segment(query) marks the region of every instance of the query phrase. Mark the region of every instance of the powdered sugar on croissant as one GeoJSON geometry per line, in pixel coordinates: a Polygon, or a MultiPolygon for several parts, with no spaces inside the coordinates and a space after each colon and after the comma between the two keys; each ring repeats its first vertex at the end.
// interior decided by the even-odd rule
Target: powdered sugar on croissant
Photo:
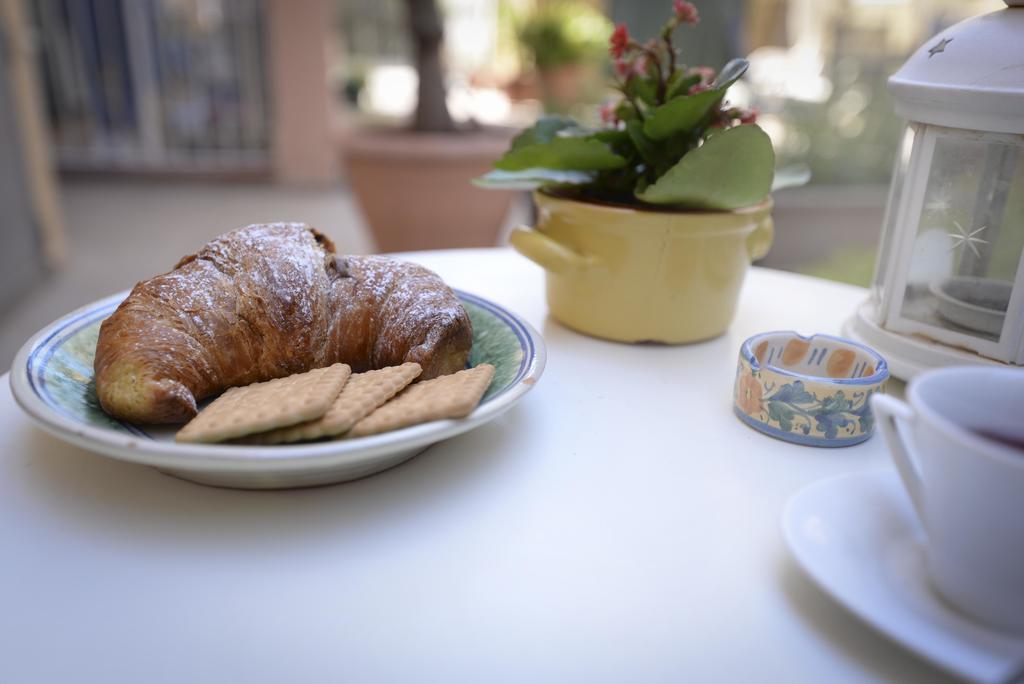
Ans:
{"type": "Polygon", "coordinates": [[[171,272],[137,284],[128,297],[101,326],[95,359],[96,387],[102,407],[114,417],[141,423],[173,423],[186,421],[196,413],[196,402],[226,389],[342,362],[349,364],[355,372],[413,361],[422,364],[424,379],[463,369],[472,343],[471,323],[459,300],[435,273],[417,265],[381,257],[336,257],[333,242],[305,224],[278,223],[247,226],[218,237],[194,255],[183,258],[171,272]]]}

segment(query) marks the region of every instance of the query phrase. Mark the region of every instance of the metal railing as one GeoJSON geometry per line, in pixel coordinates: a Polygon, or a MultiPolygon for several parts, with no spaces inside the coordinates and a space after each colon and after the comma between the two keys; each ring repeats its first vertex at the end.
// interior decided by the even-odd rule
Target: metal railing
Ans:
{"type": "Polygon", "coordinates": [[[264,0],[36,0],[32,3],[47,103],[59,165],[66,169],[105,170],[206,171],[264,170],[269,166],[269,127],[264,0]]]}

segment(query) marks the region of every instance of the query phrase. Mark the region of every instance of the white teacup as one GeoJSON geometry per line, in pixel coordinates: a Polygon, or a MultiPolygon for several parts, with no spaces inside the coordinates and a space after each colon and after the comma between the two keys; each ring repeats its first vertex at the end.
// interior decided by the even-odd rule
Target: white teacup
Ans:
{"type": "Polygon", "coordinates": [[[969,367],[954,367],[927,372],[909,382],[906,403],[879,393],[872,397],[873,411],[904,485],[923,523],[927,539],[928,569],[934,588],[950,603],[972,617],[1004,630],[1024,634],[1024,369],[969,367]]]}

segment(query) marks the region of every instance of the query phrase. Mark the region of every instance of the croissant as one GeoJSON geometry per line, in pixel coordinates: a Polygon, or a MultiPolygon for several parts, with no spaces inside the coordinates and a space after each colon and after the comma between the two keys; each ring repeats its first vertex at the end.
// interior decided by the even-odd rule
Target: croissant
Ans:
{"type": "Polygon", "coordinates": [[[102,408],[113,417],[136,423],[180,423],[197,414],[197,402],[226,389],[343,362],[357,372],[409,362],[420,363],[424,379],[464,369],[473,339],[470,319],[458,299],[436,274],[417,265],[381,257],[337,257],[332,241],[305,224],[281,223],[246,226],[218,237],[195,254],[182,258],[172,271],[137,284],[126,299],[101,325],[94,362],[96,390],[102,408]]]}

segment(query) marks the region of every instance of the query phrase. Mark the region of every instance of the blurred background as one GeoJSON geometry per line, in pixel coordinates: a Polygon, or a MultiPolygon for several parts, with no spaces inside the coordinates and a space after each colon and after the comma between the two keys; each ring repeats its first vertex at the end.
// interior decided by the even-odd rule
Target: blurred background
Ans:
{"type": "MultiPolygon", "coordinates": [[[[438,0],[436,26],[423,16],[412,31],[407,0],[0,0],[0,206],[4,207],[0,248],[0,367],[8,368],[17,349],[35,330],[72,309],[168,269],[213,236],[244,223],[289,220],[312,222],[333,237],[343,253],[501,244],[512,224],[531,220],[528,195],[479,190],[466,181],[487,169],[514,133],[546,110],[595,121],[596,105],[609,98],[606,40],[616,22],[641,39],[654,35],[672,8],[670,0],[438,0]],[[434,126],[414,115],[420,85],[440,85],[452,122],[434,126]],[[423,50],[444,31],[439,64],[423,50]]],[[[866,285],[870,277],[893,158],[902,124],[893,113],[884,82],[909,54],[936,32],[964,18],[1003,7],[999,0],[698,0],[701,25],[678,34],[685,64],[719,67],[732,57],[749,57],[749,74],[729,92],[731,102],[760,110],[759,122],[772,136],[781,165],[810,169],[810,183],[776,194],[776,244],[761,264],[866,285]]]]}

